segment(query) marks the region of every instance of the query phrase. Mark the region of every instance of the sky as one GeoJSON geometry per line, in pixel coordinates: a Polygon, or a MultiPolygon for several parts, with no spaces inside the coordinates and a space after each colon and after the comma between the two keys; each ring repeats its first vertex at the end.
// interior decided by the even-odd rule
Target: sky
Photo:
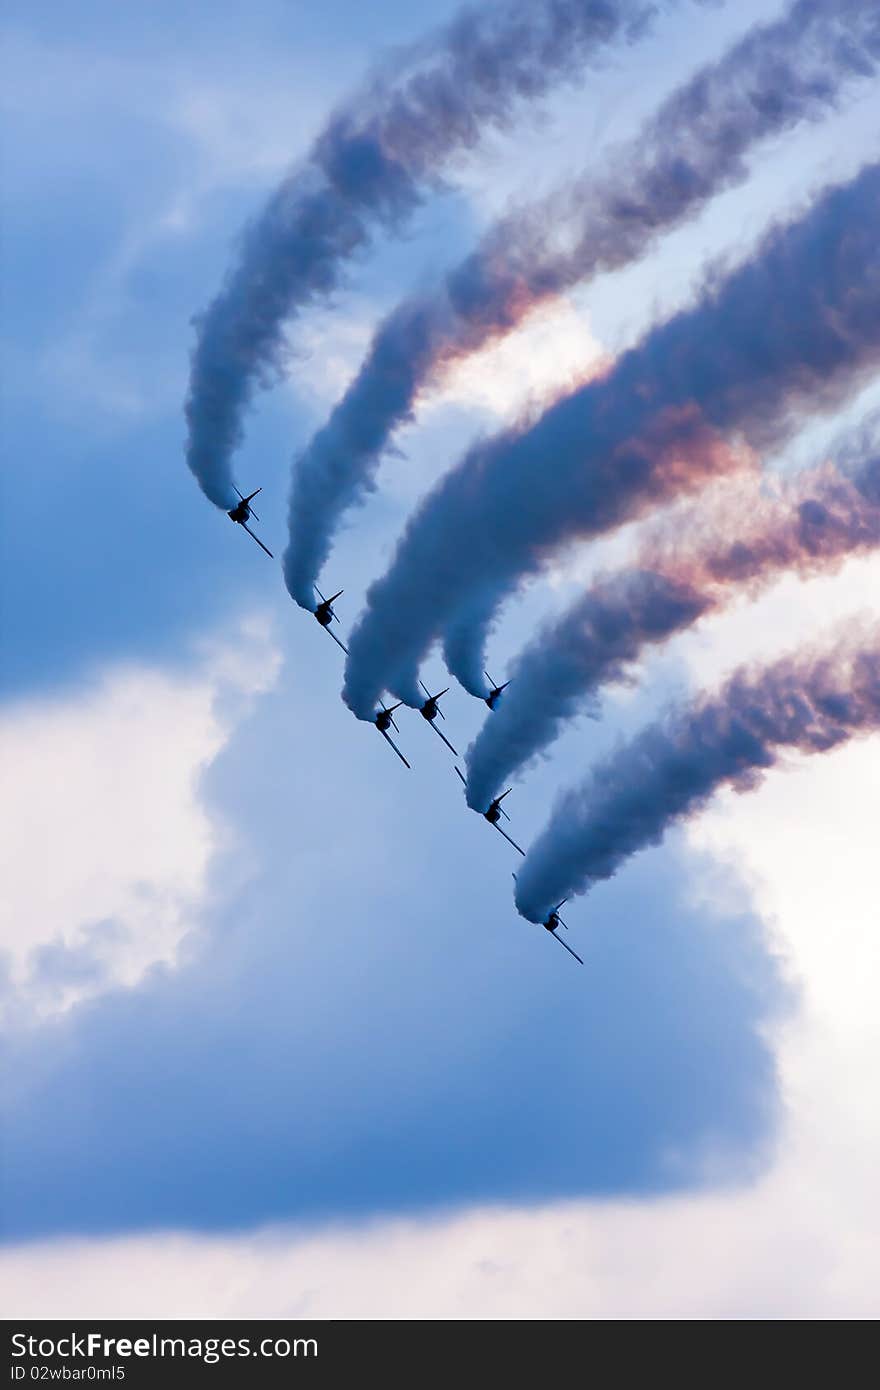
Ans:
{"type": "MultiPolygon", "coordinates": [[[[298,3],[29,6],[12,2],[4,13],[2,416],[3,451],[0,761],[12,815],[4,840],[0,994],[5,1042],[1,1278],[8,1317],[848,1318],[877,1316],[880,1131],[872,1095],[880,1053],[876,864],[877,738],[813,759],[790,757],[748,796],[727,791],[568,912],[581,970],[514,910],[515,852],[464,804],[451,756],[414,712],[401,711],[399,739],[413,771],[341,703],[342,654],[285,592],[280,570],[202,496],[184,461],[184,404],[196,316],[217,292],[247,224],[374,65],[453,16],[453,3],[298,3]]],[[[234,469],[243,490],[261,486],[259,535],[282,552],[290,464],[347,386],[382,315],[463,257],[496,216],[599,166],[692,71],[785,7],[771,0],[696,7],[682,0],[638,43],[551,91],[451,161],[399,235],[380,235],[352,261],[328,302],[312,302],[291,328],[284,379],[255,397],[234,469]]],[[[470,444],[581,379],[690,301],[708,265],[741,264],[769,225],[876,158],[876,86],[865,83],[827,120],[772,140],[749,158],[749,176],[631,266],[559,296],[508,338],[450,369],[425,395],[379,471],[379,486],[342,531],[326,573],[347,629],[417,502],[470,444]]],[[[675,698],[718,685],[739,662],[772,657],[877,606],[879,560],[868,554],[809,582],[786,576],[654,652],[602,702],[601,718],[576,721],[506,801],[522,844],[540,832],[559,790],[675,698]]],[[[591,545],[568,545],[505,611],[490,648],[497,680],[542,618],[560,611],[598,566],[621,560],[637,542],[630,529],[591,545]]],[[[799,469],[880,399],[869,379],[834,418],[807,419],[767,468],[799,469]]],[[[477,732],[486,707],[453,687],[444,730],[461,751],[477,732]]],[[[425,679],[447,685],[437,652],[425,679]]]]}

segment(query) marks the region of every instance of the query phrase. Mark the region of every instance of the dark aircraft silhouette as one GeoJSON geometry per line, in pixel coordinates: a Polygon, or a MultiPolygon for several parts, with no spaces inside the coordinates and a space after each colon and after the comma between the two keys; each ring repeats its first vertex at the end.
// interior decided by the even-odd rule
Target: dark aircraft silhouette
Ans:
{"type": "Polygon", "coordinates": [[[401,751],[387,732],[390,726],[399,732],[398,727],[393,719],[393,711],[400,707],[401,701],[387,709],[381,701],[382,709],[375,714],[374,722],[378,730],[390,745],[406,767],[411,769],[411,766],[401,751]]]}
{"type": "MultiPolygon", "coordinates": [[[[557,933],[560,926],[567,930],[567,926],[559,916],[559,909],[568,899],[564,898],[552,909],[547,918],[542,924],[545,929],[552,934],[555,938],[580,964],[584,964],[582,959],[557,933]]],[[[513,877],[515,882],[517,877],[515,873],[513,877]]]]}
{"type": "Polygon", "coordinates": [[[256,514],[250,505],[253,498],[263,489],[259,488],[245,498],[238,489],[234,488],[240,500],[227,514],[232,521],[241,525],[270,558],[275,558],[267,547],[249,527],[247,523],[251,516],[259,520],[256,514]]]}
{"type": "Polygon", "coordinates": [[[445,720],[443,713],[438,704],[439,699],[448,692],[448,688],[432,696],[422,681],[420,679],[419,683],[428,698],[420,708],[420,713],[452,752],[454,756],[458,756],[457,751],[434,722],[438,716],[445,720]]]}
{"type": "MultiPolygon", "coordinates": [[[[504,793],[493,799],[488,808],[481,814],[521,855],[525,856],[525,852],[500,825],[501,816],[510,821],[510,818],[500,804],[513,788],[509,788],[504,793]]],[[[455,770],[463,784],[467,787],[467,782],[460,769],[456,766],[455,770]]]]}
{"type": "Polygon", "coordinates": [[[496,704],[500,696],[510,683],[510,680],[499,686],[495,684],[488,672],[483,671],[491,687],[490,694],[484,698],[485,702],[490,710],[494,710],[496,704]]]}
{"type": "Polygon", "coordinates": [[[559,916],[559,909],[568,899],[564,897],[549,914],[547,919],[543,923],[545,930],[549,931],[570,954],[583,965],[584,963],[582,959],[557,933],[560,926],[567,930],[567,926],[559,916]]]}
{"type": "Polygon", "coordinates": [[[335,601],[345,591],[339,591],[329,598],[325,598],[318,587],[314,585],[315,590],[321,601],[313,611],[317,621],[338,645],[348,654],[348,649],[345,645],[334,633],[331,629],[332,620],[339,621],[332,605],[335,601]]]}

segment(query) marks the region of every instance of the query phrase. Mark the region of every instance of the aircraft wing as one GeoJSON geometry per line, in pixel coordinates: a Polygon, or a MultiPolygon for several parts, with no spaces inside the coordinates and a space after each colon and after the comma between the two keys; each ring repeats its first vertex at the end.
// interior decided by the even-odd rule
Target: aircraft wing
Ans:
{"type": "Polygon", "coordinates": [[[551,933],[561,946],[569,952],[582,966],[584,963],[581,957],[560,937],[559,937],[555,931],[551,933]]]}
{"type": "Polygon", "coordinates": [[[494,827],[521,855],[525,856],[525,852],[499,825],[495,824],[494,827]]]}
{"type": "Polygon", "coordinates": [[[387,732],[380,730],[383,736],[390,745],[402,762],[411,770],[411,766],[401,751],[390,737],[387,732]]]}
{"type": "Polygon", "coordinates": [[[242,522],[243,529],[250,535],[269,557],[275,559],[272,553],[267,547],[259,538],[247,525],[246,522],[242,522]]]}
{"type": "Polygon", "coordinates": [[[323,628],[335,643],[341,647],[344,652],[348,655],[348,647],[333,633],[329,627],[323,628]]]}
{"type": "Polygon", "coordinates": [[[467,783],[465,778],[460,769],[456,765],[455,770],[460,779],[466,788],[467,783]]]}
{"type": "Polygon", "coordinates": [[[457,758],[458,755],[452,744],[440,730],[436,726],[433,721],[429,721],[431,727],[434,731],[442,740],[457,758]]]}

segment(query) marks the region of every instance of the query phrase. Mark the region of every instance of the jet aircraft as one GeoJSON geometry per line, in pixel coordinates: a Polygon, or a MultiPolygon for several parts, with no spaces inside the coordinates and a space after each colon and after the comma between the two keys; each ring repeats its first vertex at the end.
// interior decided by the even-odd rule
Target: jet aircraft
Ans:
{"type": "MultiPolygon", "coordinates": [[[[557,933],[560,926],[567,930],[567,926],[559,916],[559,909],[569,899],[565,898],[552,909],[547,918],[542,924],[545,929],[552,934],[555,938],[580,964],[584,964],[582,959],[557,933]]],[[[518,875],[513,874],[514,882],[518,875]]]]}
{"type": "Polygon", "coordinates": [[[486,705],[493,711],[502,693],[510,683],[510,680],[501,685],[496,685],[489,674],[484,671],[491,688],[489,695],[484,698],[486,705]]]}
{"type": "Polygon", "coordinates": [[[559,910],[568,899],[564,897],[549,914],[547,918],[543,923],[544,928],[553,935],[561,945],[583,965],[583,959],[557,934],[560,926],[567,930],[567,926],[559,916],[559,910]]]}
{"type": "Polygon", "coordinates": [[[325,598],[318,587],[314,585],[315,590],[318,595],[320,602],[314,610],[314,615],[317,621],[346,654],[348,654],[348,647],[332,632],[331,623],[339,620],[332,606],[336,599],[340,597],[344,591],[339,591],[329,598],[325,598]]]}
{"type": "Polygon", "coordinates": [[[235,490],[240,500],[227,514],[232,521],[242,526],[270,558],[275,558],[268,548],[250,528],[247,523],[252,516],[259,521],[259,519],[251,506],[252,499],[263,489],[259,488],[245,498],[236,486],[235,490]]]}
{"type": "Polygon", "coordinates": [[[387,709],[382,701],[379,701],[382,707],[375,715],[374,722],[378,730],[390,745],[406,767],[411,769],[411,766],[401,751],[390,736],[388,732],[389,727],[393,727],[399,733],[398,727],[393,719],[393,711],[400,707],[401,701],[387,709]]]}
{"type": "Polygon", "coordinates": [[[427,698],[420,708],[420,713],[452,752],[454,756],[458,756],[457,751],[435,723],[437,717],[445,719],[442,711],[439,707],[439,699],[448,692],[448,688],[432,696],[422,681],[420,679],[419,683],[426,694],[427,698]]]}
{"type": "MultiPolygon", "coordinates": [[[[525,852],[502,827],[500,823],[502,816],[509,821],[509,817],[501,804],[513,788],[508,788],[505,792],[494,798],[486,810],[480,814],[522,855],[525,856],[525,852]]],[[[455,771],[466,788],[467,785],[466,779],[457,765],[455,771]]]]}

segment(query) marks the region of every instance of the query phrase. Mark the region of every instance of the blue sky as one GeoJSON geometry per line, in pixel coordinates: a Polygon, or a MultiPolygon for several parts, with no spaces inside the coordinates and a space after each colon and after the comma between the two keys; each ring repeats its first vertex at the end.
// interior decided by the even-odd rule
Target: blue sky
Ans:
{"type": "MultiPolygon", "coordinates": [[[[807,971],[772,912],[748,854],[678,833],[570,913],[583,972],[512,908],[513,851],[464,805],[448,753],[414,714],[400,724],[412,774],[338,700],[342,655],[285,595],[280,571],[201,496],[183,461],[183,402],[194,315],[219,286],[241,228],[371,62],[455,12],[453,5],[270,4],[86,4],[7,7],[2,432],[7,465],[2,540],[3,708],[24,873],[72,887],[19,898],[5,938],[9,1064],[2,1219],[12,1261],[70,1235],[98,1242],[175,1232],[224,1236],[291,1221],[298,1232],[350,1222],[582,1200],[655,1202],[755,1186],[776,1164],[788,1113],[779,1038],[799,1009],[807,971]],[[88,750],[72,773],[54,748],[88,750]]],[[[259,397],[237,465],[240,483],[263,488],[260,534],[280,553],[289,459],[334,402],[382,310],[467,250],[477,230],[511,199],[551,186],[630,134],[663,93],[753,21],[783,7],[755,1],[696,13],[685,3],[633,54],[550,100],[448,170],[448,188],[427,200],[402,238],[377,243],[330,305],[310,309],[293,332],[289,380],[259,397]]],[[[753,182],[667,241],[651,260],[573,296],[543,335],[453,381],[427,404],[339,545],[328,572],[349,625],[370,580],[385,566],[410,505],[475,434],[497,425],[493,392],[562,376],[590,345],[613,353],[687,298],[708,256],[743,257],[772,215],[867,159],[875,138],[867,101],[857,99],[824,130],[797,134],[756,159],[753,182]]],[[[672,694],[740,654],[742,622],[656,655],[641,686],[612,693],[602,721],[577,725],[509,800],[515,832],[527,840],[542,826],[556,789],[672,694]]],[[[498,677],[539,616],[564,602],[590,560],[576,554],[506,613],[492,657],[498,677]]],[[[454,690],[446,730],[461,749],[479,726],[481,707],[454,690]]],[[[806,622],[826,601],[791,599],[806,622]]]]}

